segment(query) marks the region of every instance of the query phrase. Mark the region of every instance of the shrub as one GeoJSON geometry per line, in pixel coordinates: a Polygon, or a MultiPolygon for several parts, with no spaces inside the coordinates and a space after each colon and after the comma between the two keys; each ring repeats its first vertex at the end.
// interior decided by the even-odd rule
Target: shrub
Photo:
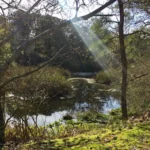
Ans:
{"type": "Polygon", "coordinates": [[[103,84],[105,84],[110,85],[111,83],[110,75],[106,72],[102,71],[103,72],[99,72],[96,76],[95,81],[96,79],[96,82],[103,84]]]}
{"type": "Polygon", "coordinates": [[[97,74],[95,79],[96,81],[97,82],[102,84],[106,84],[110,85],[110,84],[114,87],[112,88],[116,87],[117,89],[119,84],[120,86],[121,78],[121,73],[120,72],[117,68],[113,69],[115,68],[111,68],[105,71],[102,71],[97,74]]]}
{"type": "Polygon", "coordinates": [[[72,120],[73,118],[74,117],[69,114],[67,114],[63,116],[63,120],[72,120]]]}
{"type": "Polygon", "coordinates": [[[136,114],[140,114],[147,110],[150,110],[150,75],[149,73],[150,71],[149,67],[146,66],[150,66],[150,62],[149,59],[144,59],[146,60],[141,60],[143,61],[142,63],[137,61],[137,62],[133,64],[128,67],[128,86],[127,93],[128,107],[129,113],[136,114]],[[145,74],[147,75],[144,75],[145,74]],[[143,75],[145,76],[142,76],[143,75]]]}
{"type": "Polygon", "coordinates": [[[93,110],[90,110],[82,113],[78,113],[77,118],[84,121],[95,122],[107,120],[107,115],[103,114],[93,110]]]}
{"type": "MultiPolygon", "coordinates": [[[[19,78],[18,80],[11,83],[6,87],[6,90],[8,90],[15,94],[16,95],[20,96],[24,96],[26,98],[32,97],[32,98],[36,96],[37,97],[50,97],[61,96],[68,93],[70,90],[70,84],[67,80],[67,79],[70,75],[71,74],[67,71],[63,69],[59,68],[44,68],[32,74],[27,76],[24,78],[19,78]]],[[[8,72],[5,77],[7,79],[10,77],[19,75],[29,71],[33,69],[34,68],[28,67],[23,67],[19,66],[17,67],[13,67],[8,70],[8,72]]]]}
{"type": "Polygon", "coordinates": [[[121,115],[121,109],[119,108],[115,109],[114,109],[109,112],[110,115],[113,116],[120,117],[121,115]]]}

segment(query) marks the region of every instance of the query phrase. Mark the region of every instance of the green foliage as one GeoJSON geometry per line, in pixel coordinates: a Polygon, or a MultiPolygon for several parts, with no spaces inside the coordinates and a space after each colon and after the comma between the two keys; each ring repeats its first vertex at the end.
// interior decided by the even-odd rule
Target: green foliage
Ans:
{"type": "Polygon", "coordinates": [[[150,63],[149,59],[143,58],[145,59],[140,59],[140,61],[136,61],[134,64],[130,65],[129,70],[129,77],[128,89],[127,93],[128,103],[129,111],[133,113],[140,113],[144,111],[145,111],[150,108],[150,98],[149,100],[150,94],[150,87],[149,89],[150,83],[150,79],[149,81],[150,76],[149,73],[150,69],[149,67],[150,63]],[[143,75],[145,76],[140,76],[143,75]]]}
{"type": "MultiPolygon", "coordinates": [[[[0,65],[6,62],[7,59],[11,56],[11,52],[10,47],[11,47],[9,42],[7,42],[2,46],[0,48],[0,65]]],[[[6,19],[1,16],[0,17],[0,23],[1,21],[0,26],[0,41],[4,39],[8,34],[8,31],[6,25],[5,27],[6,19]]]]}
{"type": "Polygon", "coordinates": [[[8,43],[7,43],[1,47],[0,48],[0,64],[1,64],[5,63],[8,58],[10,58],[11,54],[10,48],[10,44],[8,43]]]}
{"type": "Polygon", "coordinates": [[[69,56],[70,59],[63,65],[66,66],[72,71],[77,72],[89,72],[96,71],[101,69],[101,66],[96,62],[94,57],[87,43],[91,36],[87,25],[84,25],[82,26],[78,24],[75,24],[75,25],[67,27],[68,28],[64,30],[71,34],[67,37],[67,41],[69,45],[69,49],[71,49],[69,56]]]}
{"type": "Polygon", "coordinates": [[[105,18],[101,18],[99,19],[95,19],[91,27],[91,35],[93,35],[95,39],[93,41],[90,46],[91,49],[96,61],[98,61],[100,65],[104,68],[108,67],[109,66],[117,65],[118,66],[116,62],[116,58],[118,53],[116,53],[116,48],[117,42],[115,37],[109,29],[107,25],[106,21],[102,20],[105,18]]]}
{"type": "Polygon", "coordinates": [[[109,39],[111,36],[110,31],[107,29],[106,24],[106,22],[105,24],[102,20],[102,18],[100,19],[96,19],[92,26],[91,27],[91,31],[95,33],[98,37],[100,39],[104,40],[104,41],[109,39]]]}
{"type": "Polygon", "coordinates": [[[17,122],[19,123],[15,122],[17,123],[13,123],[13,127],[9,126],[6,127],[5,131],[5,135],[6,141],[24,142],[26,142],[30,140],[32,140],[36,141],[41,140],[48,139],[48,137],[47,133],[45,129],[45,127],[41,127],[29,126],[24,126],[24,124],[20,122],[21,123],[17,122]]]}
{"type": "MultiPolygon", "coordinates": [[[[72,149],[73,150],[85,150],[89,149],[98,150],[121,150],[132,149],[137,148],[135,149],[140,150],[144,148],[148,150],[150,146],[150,134],[149,121],[142,123],[136,123],[138,124],[123,122],[121,121],[117,123],[119,124],[113,124],[113,131],[112,128],[112,124],[103,126],[101,125],[96,125],[86,124],[86,126],[90,129],[83,132],[81,132],[74,134],[70,134],[60,137],[59,135],[56,139],[56,136],[53,140],[52,138],[45,140],[29,141],[28,143],[24,144],[20,144],[19,150],[24,150],[39,149],[44,150],[52,149],[68,150],[72,149]],[[132,128],[129,127],[132,126],[132,128]]],[[[77,124],[73,123],[67,123],[66,127],[68,127],[68,131],[75,131],[76,128],[77,130],[77,124]]],[[[83,125],[80,124],[80,129],[82,126],[82,130],[85,125],[85,123],[83,123],[83,125]]],[[[60,124],[59,129],[61,126],[60,124]]],[[[65,128],[65,126],[62,127],[65,128]]]]}
{"type": "MultiPolygon", "coordinates": [[[[35,96],[36,98],[40,97],[39,98],[43,96],[50,97],[58,96],[66,94],[70,91],[70,84],[67,80],[67,79],[70,75],[71,74],[67,71],[63,69],[55,68],[44,68],[24,78],[19,78],[17,81],[17,85],[16,82],[14,82],[10,83],[6,88],[7,89],[11,92],[17,95],[23,96],[24,95],[27,99],[27,96],[30,100],[30,98],[35,96]]],[[[30,67],[22,67],[16,66],[18,67],[10,67],[10,68],[5,76],[5,78],[6,80],[10,78],[18,75],[23,74],[32,70],[34,68],[30,67]]]]}
{"type": "Polygon", "coordinates": [[[119,121],[122,117],[121,109],[119,108],[117,109],[111,110],[109,113],[111,121],[115,121],[119,119],[119,121]]]}
{"type": "Polygon", "coordinates": [[[111,83],[111,78],[109,74],[106,72],[102,71],[98,73],[95,78],[96,82],[103,84],[105,84],[110,85],[111,83]]]}
{"type": "MultiPolygon", "coordinates": [[[[57,109],[61,109],[62,105],[65,106],[62,104],[60,107],[57,103],[59,100],[58,96],[59,97],[67,95],[71,90],[71,85],[69,81],[68,80],[69,75],[70,77],[70,73],[66,70],[58,68],[44,68],[24,78],[20,78],[16,81],[12,82],[5,87],[5,90],[14,94],[14,96],[9,98],[7,98],[7,105],[6,110],[9,115],[13,115],[14,118],[19,119],[23,119],[24,116],[29,115],[31,115],[30,116],[39,114],[49,115],[50,112],[54,112],[56,108],[57,109]],[[51,104],[48,102],[51,101],[51,104]]],[[[34,68],[30,67],[23,67],[19,66],[15,67],[11,67],[5,75],[5,80],[7,80],[13,76],[13,77],[24,73],[32,70],[34,68]]],[[[65,102],[65,101],[61,101],[61,103],[66,103],[65,102]]]]}
{"type": "Polygon", "coordinates": [[[107,70],[101,71],[97,74],[95,78],[96,82],[104,84],[108,84],[111,85],[112,88],[120,89],[119,85],[120,87],[121,77],[121,73],[118,68],[110,68],[107,70]]]}
{"type": "Polygon", "coordinates": [[[90,122],[100,122],[107,121],[108,117],[107,115],[97,112],[93,110],[93,111],[90,110],[82,113],[78,113],[77,118],[80,120],[90,122]]]}
{"type": "Polygon", "coordinates": [[[30,126],[26,124],[25,126],[24,121],[23,122],[19,121],[18,122],[14,122],[12,126],[7,125],[5,131],[6,141],[21,142],[34,141],[51,140],[56,138],[60,138],[72,136],[89,131],[90,131],[91,128],[98,128],[98,125],[93,123],[87,123],[78,121],[68,120],[70,121],[66,121],[65,124],[61,122],[57,121],[53,123],[46,126],[43,126],[39,127],[35,125],[36,126],[30,126]]]}
{"type": "Polygon", "coordinates": [[[146,58],[145,57],[145,56],[150,54],[149,52],[150,42],[149,43],[150,39],[149,34],[150,30],[143,27],[139,27],[141,28],[134,32],[137,34],[132,34],[126,37],[125,39],[125,43],[127,46],[126,48],[127,58],[130,64],[131,64],[136,61],[142,57],[146,58]],[[140,31],[141,29],[141,33],[140,31]]]}
{"type": "Polygon", "coordinates": [[[119,108],[117,109],[112,110],[108,113],[112,116],[116,116],[117,117],[121,116],[121,109],[119,108]]]}
{"type": "Polygon", "coordinates": [[[69,114],[67,114],[63,116],[63,120],[72,120],[74,118],[69,114]]]}

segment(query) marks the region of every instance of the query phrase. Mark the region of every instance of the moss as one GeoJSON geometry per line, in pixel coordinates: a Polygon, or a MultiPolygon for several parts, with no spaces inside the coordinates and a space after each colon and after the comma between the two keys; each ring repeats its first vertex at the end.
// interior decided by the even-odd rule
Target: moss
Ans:
{"type": "Polygon", "coordinates": [[[142,123],[131,124],[130,122],[125,122],[119,121],[121,122],[117,122],[117,125],[114,121],[112,124],[103,125],[92,124],[92,127],[90,123],[83,123],[83,125],[90,128],[90,130],[86,130],[85,132],[77,134],[73,136],[69,136],[66,138],[60,138],[36,142],[31,141],[23,145],[22,146],[19,150],[26,150],[37,149],[40,147],[41,150],[46,150],[50,149],[55,150],[53,149],[62,150],[125,150],[134,149],[139,150],[144,149],[148,150],[150,146],[150,121],[146,121],[142,123]],[[128,127],[132,125],[132,129],[128,127]],[[112,127],[113,125],[113,129],[112,131],[112,127]],[[121,126],[121,130],[119,129],[121,126]]]}

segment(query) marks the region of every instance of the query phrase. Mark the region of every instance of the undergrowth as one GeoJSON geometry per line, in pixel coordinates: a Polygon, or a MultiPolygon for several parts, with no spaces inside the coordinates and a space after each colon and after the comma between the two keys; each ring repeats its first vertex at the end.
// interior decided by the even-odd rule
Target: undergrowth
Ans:
{"type": "MultiPolygon", "coordinates": [[[[48,149],[55,150],[89,150],[93,149],[94,150],[135,150],[133,149],[140,150],[149,150],[150,146],[150,119],[144,120],[141,121],[140,117],[136,118],[131,117],[128,121],[122,121],[120,117],[120,109],[113,111],[107,117],[107,123],[103,124],[99,123],[91,123],[83,121],[78,121],[69,120],[65,121],[65,124],[60,122],[56,122],[53,124],[48,125],[46,128],[41,130],[46,131],[43,133],[41,132],[42,137],[38,139],[31,138],[28,142],[22,142],[25,144],[18,144],[18,150],[50,150],[48,149]]],[[[35,133],[34,137],[38,136],[35,133]]],[[[7,150],[7,148],[4,149],[7,150]]]]}

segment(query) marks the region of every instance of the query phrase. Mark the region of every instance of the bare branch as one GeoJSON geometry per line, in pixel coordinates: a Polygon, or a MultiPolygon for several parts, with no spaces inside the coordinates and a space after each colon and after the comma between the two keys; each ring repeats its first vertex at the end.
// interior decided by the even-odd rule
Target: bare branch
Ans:
{"type": "Polygon", "coordinates": [[[27,47],[37,40],[43,36],[48,35],[46,34],[52,33],[58,29],[66,26],[67,25],[83,20],[86,20],[92,17],[96,14],[98,13],[107,7],[115,2],[117,0],[110,0],[110,1],[106,3],[97,9],[90,13],[86,15],[72,19],[73,20],[68,20],[61,23],[52,28],[46,30],[35,37],[26,41],[17,47],[11,58],[7,60],[5,64],[4,65],[0,67],[0,72],[1,72],[5,71],[8,67],[15,59],[16,58],[18,57],[22,49],[27,47]]]}
{"type": "Polygon", "coordinates": [[[140,78],[148,75],[148,73],[144,73],[144,74],[139,75],[129,81],[133,81],[140,78]]]}
{"type": "Polygon", "coordinates": [[[105,17],[110,17],[116,15],[114,14],[97,14],[93,16],[99,16],[102,17],[100,16],[105,17]]]}
{"type": "Polygon", "coordinates": [[[29,14],[41,1],[42,0],[37,0],[33,5],[33,7],[32,5],[26,13],[27,14],[29,14]]]}
{"type": "Polygon", "coordinates": [[[13,77],[5,82],[0,86],[0,90],[5,86],[11,82],[12,82],[18,79],[18,78],[22,78],[34,73],[38,71],[50,63],[55,60],[62,51],[63,50],[65,50],[63,49],[67,46],[66,45],[62,47],[51,59],[39,66],[33,70],[20,75],[13,77]]]}
{"type": "Polygon", "coordinates": [[[103,9],[107,8],[107,7],[117,1],[115,0],[111,0],[107,2],[103,5],[92,12],[86,15],[82,16],[78,18],[74,18],[73,21],[76,20],[77,21],[86,20],[94,16],[98,13],[102,11],[103,9]]]}
{"type": "MultiPolygon", "coordinates": [[[[17,28],[17,29],[13,31],[5,38],[0,42],[0,47],[9,40],[18,32],[19,28],[17,28]]],[[[30,9],[25,13],[25,15],[30,13],[39,3],[41,0],[39,0],[33,4],[34,5],[30,7],[32,8],[28,8],[30,9]]]]}
{"type": "MultiPolygon", "coordinates": [[[[72,19],[73,20],[68,20],[61,23],[52,28],[49,29],[41,33],[35,37],[26,41],[17,47],[15,51],[10,59],[8,59],[4,65],[0,67],[0,72],[2,72],[6,70],[7,70],[8,66],[16,59],[14,58],[17,58],[21,52],[22,49],[24,49],[35,42],[35,41],[43,36],[44,36],[50,33],[55,31],[60,28],[65,27],[65,26],[82,20],[86,20],[92,17],[96,14],[98,13],[107,7],[115,2],[117,0],[110,0],[110,1],[106,3],[97,9],[90,13],[86,15],[72,19]]],[[[13,34],[10,36],[14,35],[14,33],[10,33],[13,34]]],[[[15,33],[17,32],[16,30],[15,33]]]]}
{"type": "Polygon", "coordinates": [[[150,33],[146,32],[142,30],[138,30],[131,33],[125,34],[123,35],[125,36],[130,36],[135,34],[139,34],[150,35],[150,33]]]}

